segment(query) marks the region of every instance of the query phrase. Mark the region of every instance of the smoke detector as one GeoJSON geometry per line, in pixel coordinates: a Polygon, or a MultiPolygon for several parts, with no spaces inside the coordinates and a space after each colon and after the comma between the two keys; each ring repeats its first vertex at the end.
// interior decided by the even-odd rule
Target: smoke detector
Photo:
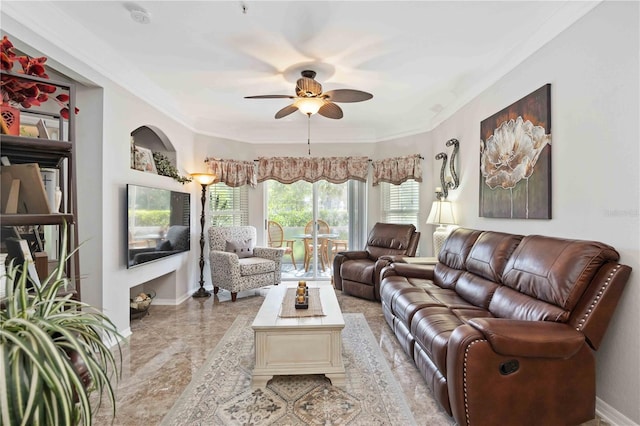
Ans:
{"type": "Polygon", "coordinates": [[[149,24],[151,21],[151,15],[145,10],[139,7],[135,7],[130,9],[130,15],[133,20],[138,23],[143,24],[149,24]]]}

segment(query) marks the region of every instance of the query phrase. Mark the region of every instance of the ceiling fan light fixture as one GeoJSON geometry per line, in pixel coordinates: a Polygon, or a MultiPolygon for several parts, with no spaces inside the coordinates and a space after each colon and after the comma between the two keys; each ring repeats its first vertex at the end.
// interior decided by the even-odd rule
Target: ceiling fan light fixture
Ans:
{"type": "Polygon", "coordinates": [[[295,100],[294,104],[298,109],[302,113],[306,115],[311,115],[317,113],[322,106],[324,105],[325,101],[320,98],[299,98],[295,100]]]}

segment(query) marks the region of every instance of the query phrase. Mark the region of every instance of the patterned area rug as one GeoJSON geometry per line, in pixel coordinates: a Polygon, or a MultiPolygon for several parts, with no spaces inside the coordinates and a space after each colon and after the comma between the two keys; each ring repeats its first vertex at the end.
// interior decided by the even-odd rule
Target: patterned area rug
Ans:
{"type": "Polygon", "coordinates": [[[345,326],[343,333],[343,357],[346,370],[346,389],[335,387],[322,375],[277,376],[269,382],[266,388],[251,390],[251,377],[254,361],[252,318],[248,316],[239,316],[232,325],[164,419],[161,425],[346,425],[412,425],[416,423],[398,385],[391,372],[363,315],[359,314],[344,314],[345,326]]]}

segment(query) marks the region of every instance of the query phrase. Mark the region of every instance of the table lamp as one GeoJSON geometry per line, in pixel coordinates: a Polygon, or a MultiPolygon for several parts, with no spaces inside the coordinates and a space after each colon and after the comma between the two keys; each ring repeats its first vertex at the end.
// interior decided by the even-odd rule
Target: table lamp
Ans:
{"type": "Polygon", "coordinates": [[[434,256],[437,258],[444,243],[450,232],[445,225],[455,225],[456,223],[453,211],[452,202],[440,199],[433,202],[430,213],[426,222],[428,224],[433,224],[438,225],[433,234],[434,256]]]}

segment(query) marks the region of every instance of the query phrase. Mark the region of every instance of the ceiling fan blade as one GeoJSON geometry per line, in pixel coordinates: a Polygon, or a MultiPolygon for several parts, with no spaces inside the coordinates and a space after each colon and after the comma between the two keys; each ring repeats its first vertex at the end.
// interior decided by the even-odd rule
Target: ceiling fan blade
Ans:
{"type": "Polygon", "coordinates": [[[296,94],[300,97],[314,97],[320,95],[322,92],[322,87],[320,83],[313,79],[305,77],[302,77],[297,80],[296,85],[296,94]]]}
{"type": "Polygon", "coordinates": [[[370,99],[374,96],[369,93],[357,90],[347,89],[337,89],[326,92],[323,96],[334,102],[343,102],[347,103],[352,102],[358,102],[365,101],[370,99]]]}
{"type": "Polygon", "coordinates": [[[276,113],[275,118],[278,119],[282,118],[298,110],[298,107],[293,104],[292,104],[283,108],[276,113]]]}
{"type": "Polygon", "coordinates": [[[248,99],[268,99],[285,98],[294,99],[295,97],[291,95],[257,95],[255,96],[246,96],[243,98],[248,99]]]}
{"type": "Polygon", "coordinates": [[[327,102],[318,110],[318,114],[328,118],[337,119],[341,119],[343,116],[343,112],[341,108],[337,105],[331,102],[327,102]]]}

